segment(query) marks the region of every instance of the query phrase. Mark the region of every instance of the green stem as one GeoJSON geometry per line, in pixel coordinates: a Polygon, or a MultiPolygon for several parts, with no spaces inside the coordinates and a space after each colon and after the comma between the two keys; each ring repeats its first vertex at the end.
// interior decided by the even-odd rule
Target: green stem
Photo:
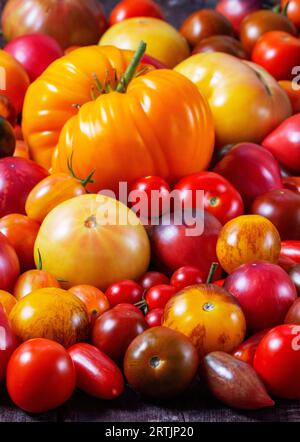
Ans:
{"type": "Polygon", "coordinates": [[[287,12],[289,5],[290,2],[288,1],[285,5],[281,13],[283,16],[287,16],[287,12]]]}
{"type": "Polygon", "coordinates": [[[215,272],[219,264],[215,262],[213,263],[212,264],[210,268],[209,274],[207,279],[206,284],[210,284],[212,283],[215,272]]]}
{"type": "Polygon", "coordinates": [[[95,172],[95,170],[90,173],[85,179],[82,179],[76,176],[76,175],[74,172],[72,162],[73,164],[73,151],[71,155],[67,162],[68,169],[72,177],[78,181],[82,186],[86,188],[87,185],[94,182],[94,181],[92,178],[95,172]]]}
{"type": "Polygon", "coordinates": [[[37,250],[38,254],[38,261],[37,270],[42,270],[42,259],[41,254],[39,249],[37,250]]]}
{"type": "Polygon", "coordinates": [[[139,46],[134,56],[117,86],[116,91],[120,93],[125,93],[127,89],[128,85],[133,78],[135,74],[139,64],[142,58],[145,53],[146,49],[147,46],[145,42],[141,41],[139,46]]]}

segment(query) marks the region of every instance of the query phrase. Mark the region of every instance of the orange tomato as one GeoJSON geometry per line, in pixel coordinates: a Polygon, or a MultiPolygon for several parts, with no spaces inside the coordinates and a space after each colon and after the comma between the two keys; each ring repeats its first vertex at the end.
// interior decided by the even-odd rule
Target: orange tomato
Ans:
{"type": "Polygon", "coordinates": [[[300,28],[300,1],[298,0],[281,0],[282,11],[285,7],[287,8],[286,13],[287,17],[295,24],[298,29],[300,28]]]}
{"type": "Polygon", "coordinates": [[[244,215],[233,219],[223,226],[217,242],[217,255],[222,268],[228,273],[230,273],[243,264],[259,260],[265,260],[273,263],[277,263],[279,256],[281,245],[281,240],[278,232],[275,226],[265,217],[258,215],[244,215]]]}
{"type": "Polygon", "coordinates": [[[19,300],[35,290],[43,288],[47,288],[51,287],[60,288],[59,282],[48,272],[44,270],[30,270],[20,275],[15,284],[13,293],[16,299],[19,300]]]}
{"type": "Polygon", "coordinates": [[[279,85],[284,89],[288,96],[290,100],[292,106],[293,112],[293,114],[300,113],[300,90],[298,89],[294,89],[292,85],[293,85],[292,81],[282,80],[284,81],[279,81],[279,85]]]}
{"type": "Polygon", "coordinates": [[[57,173],[49,176],[37,184],[32,190],[28,196],[26,201],[25,210],[28,216],[28,217],[41,223],[49,212],[58,205],[63,202],[74,197],[85,194],[86,191],[83,185],[76,179],[66,173],[57,173]]]}
{"type": "Polygon", "coordinates": [[[212,351],[221,351],[230,352],[244,340],[246,329],[246,324],[243,312],[236,300],[224,288],[210,284],[200,284],[185,288],[174,297],[170,299],[165,308],[163,319],[163,326],[169,327],[182,333],[189,337],[197,349],[200,357],[212,351]]]}
{"type": "Polygon", "coordinates": [[[15,305],[17,302],[16,298],[14,296],[7,292],[2,290],[0,290],[0,305],[1,303],[3,307],[6,314],[9,315],[12,309],[15,305]]]}
{"type": "Polygon", "coordinates": [[[13,157],[19,157],[27,159],[30,159],[29,150],[27,145],[25,142],[25,141],[17,139],[16,141],[16,145],[13,157]]]}
{"type": "Polygon", "coordinates": [[[93,323],[101,314],[110,309],[110,305],[108,300],[104,293],[95,287],[87,285],[79,285],[71,288],[68,290],[84,302],[88,312],[90,320],[93,323]]]}
{"type": "Polygon", "coordinates": [[[0,65],[1,69],[0,74],[0,87],[2,95],[8,97],[17,113],[21,112],[26,91],[30,83],[29,78],[26,72],[20,63],[13,57],[8,53],[0,49],[0,65]]]}
{"type": "Polygon", "coordinates": [[[40,224],[24,215],[18,214],[10,214],[0,219],[0,232],[6,236],[17,253],[20,262],[21,272],[35,268],[33,253],[34,244],[40,227],[40,224]]]}

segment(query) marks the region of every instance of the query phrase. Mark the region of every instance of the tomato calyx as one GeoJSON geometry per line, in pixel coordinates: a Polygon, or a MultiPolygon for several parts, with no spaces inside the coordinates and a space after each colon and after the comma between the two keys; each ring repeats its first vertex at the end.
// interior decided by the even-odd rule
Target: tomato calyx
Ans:
{"type": "Polygon", "coordinates": [[[161,363],[161,361],[160,357],[156,356],[155,356],[151,357],[151,358],[149,362],[150,367],[155,369],[158,368],[161,363]]]}
{"type": "Polygon", "coordinates": [[[87,189],[86,188],[87,185],[90,184],[94,183],[93,176],[96,170],[94,170],[84,179],[82,179],[77,176],[76,175],[73,169],[73,156],[74,152],[73,151],[70,157],[69,157],[67,161],[67,165],[69,172],[73,178],[79,182],[85,189],[87,193],[89,193],[87,189]]]}
{"type": "Polygon", "coordinates": [[[134,77],[136,73],[137,69],[142,58],[145,53],[147,46],[146,42],[141,41],[137,50],[133,57],[124,74],[120,80],[117,86],[116,91],[120,93],[125,93],[130,82],[134,77]]]}

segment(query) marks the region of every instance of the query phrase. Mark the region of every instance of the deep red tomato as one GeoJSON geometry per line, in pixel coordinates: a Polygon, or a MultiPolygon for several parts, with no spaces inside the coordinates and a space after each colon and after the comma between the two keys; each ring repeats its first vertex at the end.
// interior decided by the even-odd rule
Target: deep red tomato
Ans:
{"type": "Polygon", "coordinates": [[[283,185],[283,187],[290,190],[295,192],[296,193],[300,194],[300,177],[290,176],[286,177],[284,177],[282,181],[283,185]]]}
{"type": "Polygon", "coordinates": [[[252,52],[252,60],[256,63],[262,66],[277,80],[292,80],[295,75],[295,71],[293,74],[293,68],[299,65],[300,57],[300,40],[286,32],[278,31],[271,31],[262,35],[255,45],[252,52]]]}
{"type": "Polygon", "coordinates": [[[164,213],[169,210],[170,194],[171,190],[167,182],[163,178],[156,176],[148,176],[135,181],[130,188],[130,201],[132,208],[137,214],[142,219],[154,218],[160,216],[164,213]]]}
{"type": "Polygon", "coordinates": [[[118,308],[118,306],[102,314],[95,322],[92,332],[92,344],[105,353],[117,363],[122,363],[122,361],[128,346],[134,338],[148,328],[148,326],[141,314],[132,309],[124,308],[118,308]]]}
{"type": "Polygon", "coordinates": [[[101,399],[111,400],[121,395],[124,389],[124,381],[122,373],[118,367],[109,357],[94,346],[84,343],[78,343],[69,348],[68,352],[71,357],[75,367],[76,373],[76,383],[77,387],[86,393],[101,399]]]}
{"type": "Polygon", "coordinates": [[[15,283],[20,273],[20,267],[18,258],[16,253],[14,249],[11,245],[6,237],[0,232],[0,290],[4,290],[10,292],[12,291],[15,283]]]}
{"type": "Polygon", "coordinates": [[[260,377],[266,386],[269,392],[281,398],[290,399],[300,399],[300,326],[287,324],[278,326],[269,331],[265,337],[261,340],[254,357],[254,367],[260,377]]]}
{"type": "Polygon", "coordinates": [[[161,326],[162,324],[162,318],[164,311],[164,309],[162,308],[158,308],[151,310],[145,317],[145,319],[147,323],[150,328],[152,327],[161,326]]]}
{"type": "Polygon", "coordinates": [[[254,356],[257,348],[259,344],[263,337],[267,334],[270,329],[266,329],[256,333],[246,340],[235,349],[232,353],[232,355],[236,358],[248,363],[248,364],[253,365],[254,356]]]}
{"type": "Polygon", "coordinates": [[[152,0],[121,0],[112,11],[109,22],[111,26],[126,19],[133,17],[152,17],[164,20],[164,15],[162,10],[160,6],[156,2],[152,0]]]}
{"type": "Polygon", "coordinates": [[[300,240],[285,240],[287,241],[282,241],[281,245],[280,256],[282,257],[286,257],[292,259],[295,263],[300,263],[300,240]]]}
{"type": "Polygon", "coordinates": [[[147,290],[154,286],[162,284],[169,284],[169,282],[170,282],[168,277],[162,273],[154,271],[150,271],[146,273],[139,279],[138,283],[145,289],[143,290],[147,290]]]}
{"type": "Polygon", "coordinates": [[[25,342],[18,347],[12,355],[7,368],[7,386],[8,392],[12,400],[17,406],[26,411],[32,413],[42,413],[59,406],[68,400],[71,396],[74,390],[76,381],[76,375],[74,366],[71,358],[65,348],[56,342],[47,339],[37,338],[25,342]]]}
{"type": "Polygon", "coordinates": [[[11,355],[17,346],[17,342],[15,337],[11,329],[11,327],[2,305],[0,303],[0,331],[1,329],[0,338],[0,382],[4,381],[6,374],[6,370],[9,359],[11,355]]]}
{"type": "Polygon", "coordinates": [[[109,286],[106,291],[105,294],[108,300],[111,307],[113,307],[121,303],[135,304],[141,300],[144,292],[144,290],[139,284],[134,281],[130,280],[123,280],[109,286]]]}
{"type": "Polygon", "coordinates": [[[170,284],[175,287],[178,291],[188,286],[196,284],[200,284],[204,282],[203,279],[203,275],[198,268],[197,268],[190,266],[185,266],[178,269],[178,270],[174,272],[171,278],[170,284]]]}
{"type": "Polygon", "coordinates": [[[142,316],[144,319],[144,315],[143,313],[138,307],[133,304],[124,303],[120,303],[113,308],[116,309],[121,309],[130,310],[135,312],[142,316]]]}
{"type": "Polygon", "coordinates": [[[195,174],[185,177],[176,184],[175,189],[180,191],[180,199],[185,208],[190,207],[195,208],[199,207],[199,204],[202,200],[201,194],[197,197],[197,191],[204,190],[204,209],[212,214],[223,224],[232,219],[243,214],[244,212],[244,207],[241,195],[239,193],[230,183],[227,179],[214,172],[200,172],[195,174]]]}
{"type": "Polygon", "coordinates": [[[155,286],[148,290],[145,296],[145,300],[148,307],[148,311],[159,308],[164,308],[167,303],[169,300],[171,298],[176,294],[178,290],[174,287],[171,285],[163,285],[165,284],[161,285],[155,286]]]}

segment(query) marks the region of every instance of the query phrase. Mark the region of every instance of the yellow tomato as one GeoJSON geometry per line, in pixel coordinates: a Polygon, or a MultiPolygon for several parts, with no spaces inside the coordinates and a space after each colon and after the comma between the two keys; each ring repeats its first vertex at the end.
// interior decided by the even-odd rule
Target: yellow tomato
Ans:
{"type": "Polygon", "coordinates": [[[197,349],[200,357],[212,351],[221,351],[230,352],[244,340],[246,329],[246,324],[244,315],[236,300],[224,288],[210,284],[201,284],[185,288],[174,297],[170,299],[165,308],[163,320],[163,326],[169,327],[182,333],[189,337],[197,349]]]}
{"type": "Polygon", "coordinates": [[[15,284],[13,293],[16,299],[19,300],[37,289],[53,287],[60,288],[59,282],[48,272],[41,270],[34,269],[26,272],[20,275],[15,284]]]}
{"type": "Polygon", "coordinates": [[[116,200],[102,195],[87,194],[65,201],[50,212],[44,220],[39,231],[35,245],[35,258],[38,263],[40,253],[44,270],[48,271],[58,279],[64,281],[63,286],[69,288],[73,286],[85,284],[94,286],[102,290],[107,288],[112,283],[122,279],[137,279],[148,269],[150,254],[149,241],[145,230],[136,215],[123,204],[116,200]]]}
{"type": "Polygon", "coordinates": [[[167,66],[171,68],[189,56],[190,52],[187,42],[183,36],[173,27],[164,21],[155,18],[147,17],[136,17],[128,19],[116,24],[107,30],[101,38],[99,43],[101,46],[106,45],[110,45],[115,46],[121,49],[129,49],[135,51],[138,47],[141,40],[147,43],[147,54],[153,57],[167,66]]]}
{"type": "Polygon", "coordinates": [[[286,94],[274,79],[264,69],[253,63],[240,60],[230,55],[216,52],[217,53],[204,53],[195,55],[180,63],[175,69],[195,83],[208,100],[214,117],[216,132],[217,145],[221,146],[246,141],[260,143],[271,131],[292,114],[291,104],[286,94]]]}
{"type": "Polygon", "coordinates": [[[279,256],[281,245],[281,240],[278,232],[275,226],[265,217],[258,215],[244,215],[239,217],[235,218],[224,225],[220,233],[217,243],[217,255],[222,268],[228,273],[230,273],[243,264],[259,260],[265,260],[273,263],[277,263],[279,256]]]}
{"type": "Polygon", "coordinates": [[[3,307],[6,314],[9,315],[12,309],[17,302],[16,298],[14,296],[7,292],[2,290],[0,290],[0,305],[1,303],[3,307]]]}

